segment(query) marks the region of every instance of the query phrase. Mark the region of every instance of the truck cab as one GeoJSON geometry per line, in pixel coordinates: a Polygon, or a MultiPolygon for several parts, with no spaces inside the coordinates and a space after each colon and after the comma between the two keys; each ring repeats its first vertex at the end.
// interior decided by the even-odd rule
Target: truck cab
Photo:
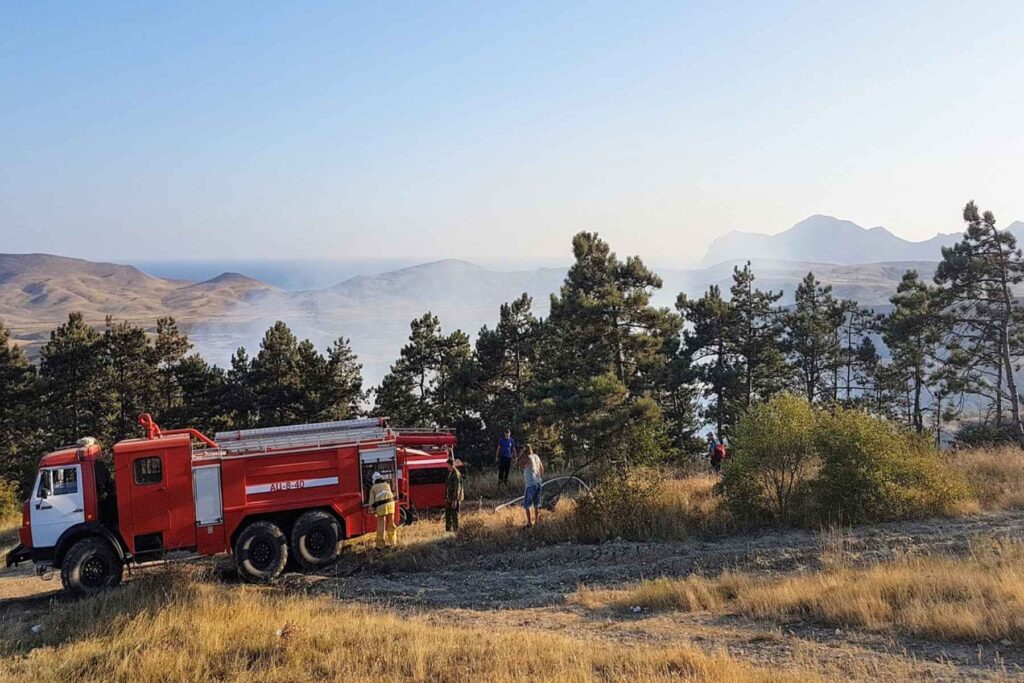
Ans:
{"type": "Polygon", "coordinates": [[[120,580],[120,567],[124,559],[117,531],[116,496],[107,465],[101,458],[101,448],[93,438],[83,438],[74,445],[47,454],[40,460],[38,473],[28,499],[24,502],[19,536],[20,544],[7,554],[7,566],[28,560],[34,561],[41,575],[51,567],[61,568],[69,550],[84,538],[94,537],[102,541],[92,545],[102,548],[99,553],[75,553],[81,561],[73,580],[82,583],[86,593],[90,581],[98,589],[120,580]]]}

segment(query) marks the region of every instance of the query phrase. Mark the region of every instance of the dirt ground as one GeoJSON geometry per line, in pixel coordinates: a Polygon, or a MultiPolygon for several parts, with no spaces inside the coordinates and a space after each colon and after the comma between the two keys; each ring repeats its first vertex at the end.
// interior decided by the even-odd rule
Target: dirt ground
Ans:
{"type": "MultiPolygon", "coordinates": [[[[905,553],[945,553],[962,556],[994,538],[1024,538],[1024,511],[853,528],[839,532],[782,531],[730,537],[714,541],[660,542],[644,543],[617,541],[596,545],[565,544],[536,548],[520,547],[453,563],[439,571],[397,571],[381,565],[368,565],[360,554],[349,554],[329,570],[312,576],[288,572],[280,582],[280,590],[305,592],[414,614],[435,623],[463,626],[484,632],[508,628],[570,633],[587,639],[634,643],[638,646],[687,642],[711,650],[725,649],[733,656],[761,666],[812,663],[827,674],[871,675],[928,680],[1024,679],[1024,643],[990,642],[943,642],[833,628],[802,621],[779,623],[711,613],[671,613],[595,612],[567,602],[565,597],[582,586],[613,588],[645,578],[685,576],[695,572],[712,576],[728,568],[767,573],[812,572],[839,554],[847,562],[861,565],[889,559],[905,553]]],[[[23,619],[43,610],[60,609],[59,576],[49,583],[38,580],[29,567],[0,571],[0,618],[23,619]]],[[[218,579],[230,585],[234,580],[222,560],[218,579]]]]}

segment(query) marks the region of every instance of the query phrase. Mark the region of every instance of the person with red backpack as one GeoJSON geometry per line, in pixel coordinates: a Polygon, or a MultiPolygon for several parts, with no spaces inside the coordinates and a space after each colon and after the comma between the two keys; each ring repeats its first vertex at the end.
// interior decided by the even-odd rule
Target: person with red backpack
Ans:
{"type": "Polygon", "coordinates": [[[714,432],[709,432],[708,437],[709,459],[713,470],[718,474],[721,470],[721,465],[728,457],[725,438],[719,440],[716,436],[714,432]]]}

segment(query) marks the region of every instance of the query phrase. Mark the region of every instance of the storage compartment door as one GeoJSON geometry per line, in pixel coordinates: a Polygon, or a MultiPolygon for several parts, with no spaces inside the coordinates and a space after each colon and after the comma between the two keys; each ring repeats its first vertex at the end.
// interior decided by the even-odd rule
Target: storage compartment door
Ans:
{"type": "Polygon", "coordinates": [[[221,523],[223,519],[221,489],[220,465],[210,465],[194,468],[194,491],[196,518],[196,526],[207,526],[221,523]]]}

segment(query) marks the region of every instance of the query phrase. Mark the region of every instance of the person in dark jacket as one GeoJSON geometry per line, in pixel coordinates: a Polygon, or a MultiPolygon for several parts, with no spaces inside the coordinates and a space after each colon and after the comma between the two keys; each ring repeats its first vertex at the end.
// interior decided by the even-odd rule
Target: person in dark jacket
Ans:
{"type": "Polygon", "coordinates": [[[453,456],[449,456],[447,463],[448,467],[448,475],[446,481],[445,504],[445,532],[457,532],[459,525],[459,515],[461,503],[464,499],[464,490],[461,473],[457,469],[453,456]]]}

